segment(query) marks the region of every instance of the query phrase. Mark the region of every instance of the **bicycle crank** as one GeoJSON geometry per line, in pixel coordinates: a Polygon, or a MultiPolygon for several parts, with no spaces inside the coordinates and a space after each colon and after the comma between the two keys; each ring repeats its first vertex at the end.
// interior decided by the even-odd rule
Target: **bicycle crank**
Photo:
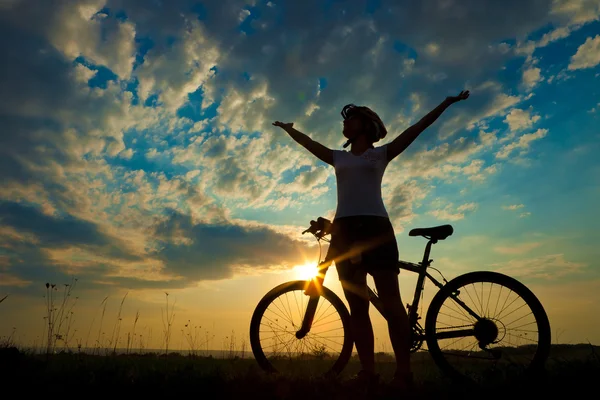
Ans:
{"type": "Polygon", "coordinates": [[[415,325],[413,325],[411,333],[411,345],[410,352],[413,353],[420,349],[422,345],[425,340],[425,334],[423,329],[418,323],[415,325]]]}

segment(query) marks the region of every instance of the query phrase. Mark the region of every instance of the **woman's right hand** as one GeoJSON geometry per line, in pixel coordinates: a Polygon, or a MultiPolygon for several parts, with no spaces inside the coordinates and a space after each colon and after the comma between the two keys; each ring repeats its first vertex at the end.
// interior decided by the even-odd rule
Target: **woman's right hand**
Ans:
{"type": "Polygon", "coordinates": [[[293,123],[284,123],[279,121],[275,121],[272,125],[281,127],[282,129],[286,130],[293,127],[293,123]]]}

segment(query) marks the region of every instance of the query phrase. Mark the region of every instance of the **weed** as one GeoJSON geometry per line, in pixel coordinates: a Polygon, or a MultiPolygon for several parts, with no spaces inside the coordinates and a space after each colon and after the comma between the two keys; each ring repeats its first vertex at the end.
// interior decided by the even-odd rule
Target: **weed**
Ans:
{"type": "Polygon", "coordinates": [[[94,351],[98,350],[98,353],[101,347],[101,337],[103,321],[106,309],[106,306],[108,297],[109,296],[105,297],[101,304],[103,306],[102,311],[101,317],[100,324],[96,341],[96,345],[94,351]]]}
{"type": "Polygon", "coordinates": [[[124,302],[127,296],[128,292],[124,295],[124,296],[120,304],[120,305],[114,327],[113,326],[113,331],[110,342],[112,344],[113,350],[113,354],[116,354],[116,349],[118,344],[120,333],[121,322],[122,320],[121,315],[124,302]]]}
{"type": "Polygon", "coordinates": [[[135,340],[135,331],[138,319],[139,319],[139,309],[136,313],[133,326],[133,331],[131,336],[128,332],[127,348],[126,353],[129,354],[132,345],[135,340]]]}
{"type": "Polygon", "coordinates": [[[175,303],[172,304],[171,309],[169,309],[169,294],[165,291],[166,299],[166,310],[163,314],[163,310],[161,308],[161,315],[163,324],[163,328],[165,348],[165,354],[169,354],[168,353],[169,344],[171,336],[171,330],[175,314],[174,315],[174,311],[175,303]]]}
{"type": "Polygon", "coordinates": [[[73,277],[70,284],[64,284],[63,297],[60,306],[55,306],[55,292],[59,292],[56,284],[49,283],[45,283],[46,291],[45,297],[46,301],[45,331],[46,342],[46,354],[50,354],[55,351],[57,341],[62,340],[66,349],[68,350],[69,335],[72,324],[73,314],[72,310],[78,298],[72,299],[71,295],[78,279],[73,277]],[[66,327],[62,326],[67,323],[66,327]]]}
{"type": "Polygon", "coordinates": [[[16,346],[14,339],[16,331],[16,327],[13,327],[13,330],[12,330],[10,335],[5,339],[4,338],[0,338],[0,349],[5,348],[3,349],[14,347],[16,346]]]}

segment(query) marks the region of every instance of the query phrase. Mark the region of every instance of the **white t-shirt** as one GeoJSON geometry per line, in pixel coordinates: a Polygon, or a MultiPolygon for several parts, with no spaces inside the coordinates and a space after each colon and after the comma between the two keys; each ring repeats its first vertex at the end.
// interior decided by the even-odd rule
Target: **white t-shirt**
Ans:
{"type": "Polygon", "coordinates": [[[335,170],[337,185],[337,206],[335,218],[351,216],[366,215],[389,217],[383,202],[381,190],[382,177],[388,164],[387,155],[387,145],[369,149],[359,156],[355,155],[348,151],[333,149],[333,165],[335,170]]]}

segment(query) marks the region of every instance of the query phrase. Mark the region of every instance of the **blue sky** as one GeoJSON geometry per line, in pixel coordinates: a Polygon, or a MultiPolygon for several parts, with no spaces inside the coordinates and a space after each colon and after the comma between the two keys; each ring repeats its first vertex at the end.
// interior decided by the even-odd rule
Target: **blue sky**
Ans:
{"type": "MultiPolygon", "coordinates": [[[[300,234],[316,216],[333,217],[336,201],[334,169],[318,160],[271,123],[276,120],[287,122],[330,148],[342,149],[341,110],[348,103],[367,105],[379,114],[390,133],[380,144],[387,143],[449,96],[470,89],[470,99],[452,106],[401,155],[388,166],[383,184],[384,200],[395,229],[402,258],[418,261],[425,243],[407,235],[410,228],[451,223],[456,233],[433,250],[437,266],[450,276],[477,269],[504,271],[528,284],[547,306],[553,326],[565,332],[560,340],[600,342],[600,325],[587,325],[600,301],[597,236],[598,204],[600,200],[600,130],[600,5],[594,0],[552,0],[495,2],[438,0],[420,1],[204,1],[137,2],[124,0],[44,1],[33,7],[23,0],[13,0],[1,3],[0,131],[0,297],[10,295],[0,306],[3,337],[16,327],[24,343],[35,339],[40,327],[26,315],[42,315],[45,282],[65,283],[77,276],[82,326],[92,323],[87,316],[106,295],[115,302],[128,292],[128,310],[145,309],[146,325],[158,329],[164,290],[179,298],[180,324],[190,315],[224,335],[233,329],[246,333],[253,306],[273,285],[295,277],[295,266],[316,261],[318,251],[313,242],[300,234]],[[219,304],[212,309],[196,306],[197,302],[219,304]]],[[[334,271],[327,279],[333,289],[340,288],[334,271]]],[[[410,290],[410,281],[401,281],[403,290],[410,290]]]]}

